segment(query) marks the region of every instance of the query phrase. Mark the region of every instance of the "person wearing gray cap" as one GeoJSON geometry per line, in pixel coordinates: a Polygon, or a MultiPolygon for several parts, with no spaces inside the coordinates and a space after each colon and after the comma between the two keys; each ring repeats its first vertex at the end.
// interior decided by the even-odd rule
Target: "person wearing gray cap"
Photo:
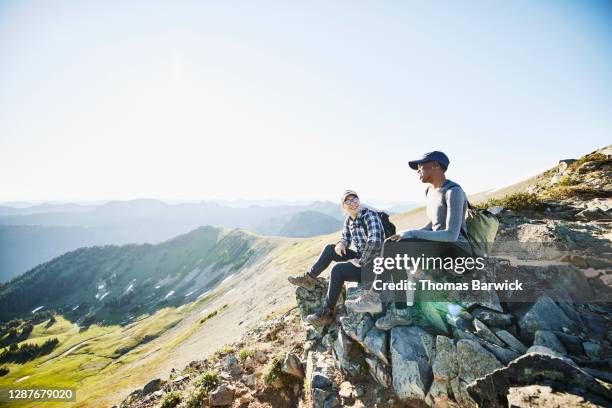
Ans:
{"type": "MultiPolygon", "coordinates": [[[[309,271],[301,275],[288,277],[289,283],[312,290],[318,282],[316,278],[333,262],[337,262],[332,269],[325,304],[319,311],[306,317],[307,322],[321,327],[330,324],[333,320],[335,306],[346,281],[362,282],[362,278],[372,282],[375,276],[372,271],[372,260],[379,255],[385,238],[383,224],[376,211],[371,210],[361,205],[357,193],[352,190],[346,190],[341,197],[341,205],[347,216],[343,226],[342,239],[336,244],[330,244],[325,247],[318,258],[309,271]],[[353,243],[356,250],[349,249],[353,243]]],[[[363,312],[369,311],[375,313],[382,312],[382,305],[379,294],[369,289],[361,304],[363,312]]]]}
{"type": "MultiPolygon", "coordinates": [[[[412,244],[408,246],[401,246],[385,243],[382,257],[395,257],[398,251],[408,248],[414,253],[408,255],[418,256],[424,253],[435,256],[467,257],[472,255],[472,250],[467,237],[466,217],[468,209],[468,202],[467,197],[460,185],[446,178],[446,174],[450,161],[447,155],[439,151],[432,151],[415,160],[409,161],[410,168],[417,170],[420,182],[430,184],[426,191],[426,214],[429,221],[425,226],[420,229],[402,231],[386,240],[412,244]]],[[[394,307],[388,308],[387,314],[376,321],[376,327],[382,330],[389,330],[396,325],[407,325],[411,323],[410,311],[406,306],[412,306],[414,295],[413,290],[404,292],[396,292],[396,301],[394,307]]],[[[398,272],[391,276],[395,282],[402,278],[398,272]]]]}

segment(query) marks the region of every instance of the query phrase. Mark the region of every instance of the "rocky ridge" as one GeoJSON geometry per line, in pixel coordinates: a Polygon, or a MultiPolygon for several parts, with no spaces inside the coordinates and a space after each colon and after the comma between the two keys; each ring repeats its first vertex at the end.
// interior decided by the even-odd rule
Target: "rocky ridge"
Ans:
{"type": "Polygon", "coordinates": [[[373,326],[377,315],[348,312],[342,304],[345,299],[357,296],[358,287],[347,287],[338,305],[334,323],[325,329],[309,326],[304,318],[323,304],[328,280],[320,277],[314,290],[296,289],[297,308],[277,318],[266,320],[239,338],[235,343],[206,360],[194,362],[166,382],[160,380],[133,393],[122,403],[122,407],[216,406],[393,407],[407,406],[464,407],[527,407],[562,406],[603,407],[612,405],[612,296],[611,228],[612,189],[609,182],[612,171],[611,148],[607,147],[575,161],[563,160],[513,200],[488,203],[500,220],[499,247],[494,257],[489,258],[486,278],[500,280],[505,277],[526,281],[530,301],[518,301],[516,292],[487,292],[485,298],[472,302],[421,302],[412,308],[414,324],[383,332],[373,326]],[[196,379],[213,370],[217,378],[213,385],[193,399],[195,390],[203,388],[196,379]],[[509,256],[503,252],[517,242],[520,247],[509,256]],[[174,404],[168,396],[179,392],[174,404]],[[537,251],[529,251],[531,243],[537,251]]]}

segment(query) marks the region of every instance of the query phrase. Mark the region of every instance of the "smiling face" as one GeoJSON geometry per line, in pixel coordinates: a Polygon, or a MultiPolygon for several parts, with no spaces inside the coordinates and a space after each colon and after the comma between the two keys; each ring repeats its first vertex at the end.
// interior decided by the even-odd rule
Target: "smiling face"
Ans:
{"type": "Polygon", "coordinates": [[[418,164],[417,172],[420,180],[424,183],[432,183],[434,177],[439,176],[441,172],[443,174],[444,172],[442,168],[439,163],[434,161],[427,162],[418,164]]]}
{"type": "Polygon", "coordinates": [[[346,196],[342,204],[343,209],[349,214],[352,215],[356,214],[358,212],[360,205],[360,201],[358,197],[354,195],[350,195],[346,196]]]}

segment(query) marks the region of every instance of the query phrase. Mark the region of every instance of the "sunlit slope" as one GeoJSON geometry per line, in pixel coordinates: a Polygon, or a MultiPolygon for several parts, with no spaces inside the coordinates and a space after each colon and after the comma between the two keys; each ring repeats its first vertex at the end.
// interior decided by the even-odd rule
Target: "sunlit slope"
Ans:
{"type": "Polygon", "coordinates": [[[211,227],[202,227],[158,245],[132,245],[83,248],[65,254],[35,268],[0,287],[0,317],[4,320],[17,316],[27,316],[33,310],[58,310],[73,322],[125,323],[143,313],[151,313],[163,307],[180,305],[194,300],[248,264],[267,254],[274,246],[274,239],[263,238],[242,230],[229,231],[211,227]]]}

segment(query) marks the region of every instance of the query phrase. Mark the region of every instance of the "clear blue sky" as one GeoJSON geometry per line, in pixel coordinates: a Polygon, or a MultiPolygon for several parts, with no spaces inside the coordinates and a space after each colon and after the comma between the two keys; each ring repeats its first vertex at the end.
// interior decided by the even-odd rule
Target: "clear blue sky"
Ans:
{"type": "Polygon", "coordinates": [[[423,188],[405,161],[431,149],[445,150],[452,160],[448,175],[471,193],[507,185],[555,164],[558,159],[575,157],[612,142],[612,2],[558,1],[475,1],[463,2],[387,1],[383,2],[129,1],[0,1],[0,200],[75,200],[149,198],[335,199],[344,188],[355,188],[367,200],[422,200],[423,188]]]}

